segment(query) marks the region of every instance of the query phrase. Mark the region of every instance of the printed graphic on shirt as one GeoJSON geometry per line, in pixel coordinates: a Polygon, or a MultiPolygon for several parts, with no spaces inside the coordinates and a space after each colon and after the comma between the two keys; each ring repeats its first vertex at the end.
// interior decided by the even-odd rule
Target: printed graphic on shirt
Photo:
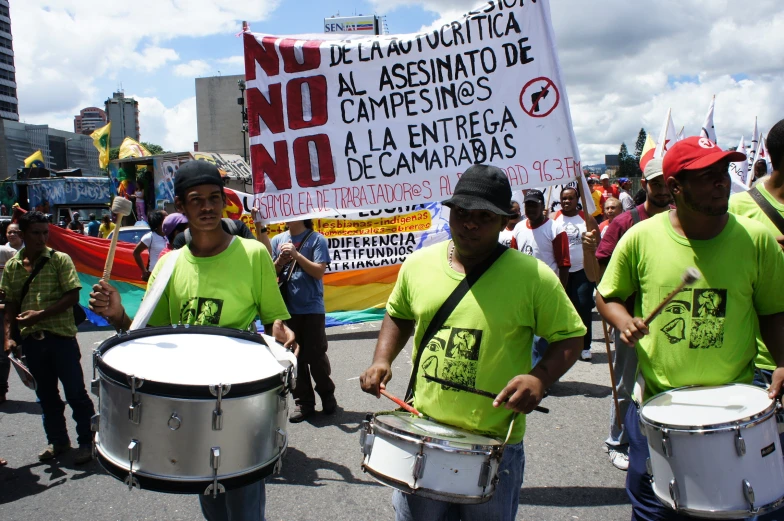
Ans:
{"type": "Polygon", "coordinates": [[[218,299],[199,297],[194,297],[185,302],[180,313],[180,321],[182,324],[197,325],[207,325],[216,326],[219,324],[224,301],[222,299],[218,299]]]}
{"type": "Polygon", "coordinates": [[[530,256],[534,256],[534,250],[533,248],[530,244],[526,243],[522,246],[521,251],[525,254],[530,256]]]}
{"type": "MultiPolygon", "coordinates": [[[[438,331],[428,344],[424,353],[421,368],[425,374],[467,386],[475,387],[478,362],[482,338],[482,331],[474,329],[456,328],[445,327],[438,331]]],[[[443,385],[442,389],[454,389],[443,385]]]]}
{"type": "Polygon", "coordinates": [[[581,233],[579,227],[573,223],[564,221],[563,226],[568,238],[570,246],[580,245],[582,244],[581,233]]]}
{"type": "MultiPolygon", "coordinates": [[[[723,343],[727,301],[727,289],[708,288],[706,289],[686,289],[680,292],[676,297],[664,310],[661,317],[655,320],[661,320],[663,324],[660,331],[672,346],[688,340],[689,349],[707,349],[712,347],[721,348],[723,343]]],[[[660,298],[664,299],[674,288],[660,288],[660,298]]]]}

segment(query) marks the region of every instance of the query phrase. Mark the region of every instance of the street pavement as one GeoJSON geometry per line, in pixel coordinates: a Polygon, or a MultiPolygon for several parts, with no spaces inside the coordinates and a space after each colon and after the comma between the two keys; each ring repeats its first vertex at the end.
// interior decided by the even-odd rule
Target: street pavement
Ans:
{"type": "MultiPolygon", "coordinates": [[[[306,422],[289,426],[289,446],[281,474],[267,479],[267,520],[381,521],[394,519],[390,489],[380,485],[362,472],[358,428],[367,413],[394,409],[394,403],[361,393],[357,378],[370,363],[380,322],[328,329],[330,356],[340,409],[334,416],[316,415],[306,422]]],[[[606,353],[599,322],[594,322],[593,361],[579,361],[552,389],[542,404],[550,409],[550,414],[533,413],[529,416],[525,444],[526,455],[525,478],[517,520],[548,520],[617,521],[630,519],[630,508],[624,489],[625,473],[612,467],[604,450],[612,401],[606,353]]],[[[196,496],[172,495],[140,490],[129,491],[122,483],[106,475],[97,462],[76,466],[68,453],[51,462],[40,463],[35,455],[47,445],[33,392],[23,387],[12,369],[8,401],[0,407],[0,455],[10,462],[0,469],[0,518],[4,521],[29,520],[194,520],[202,518],[196,496]]],[[[83,331],[78,335],[88,392],[92,369],[91,351],[114,333],[109,331],[83,331]]],[[[411,366],[409,345],[393,364],[394,377],[388,388],[393,394],[403,396],[411,366]]],[[[66,407],[71,437],[75,441],[75,426],[66,407]]]]}

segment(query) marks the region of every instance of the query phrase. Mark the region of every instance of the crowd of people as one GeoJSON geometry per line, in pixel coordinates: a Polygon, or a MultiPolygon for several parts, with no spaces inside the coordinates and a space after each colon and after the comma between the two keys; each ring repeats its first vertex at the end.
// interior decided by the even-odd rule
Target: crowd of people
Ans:
{"type": "MultiPolygon", "coordinates": [[[[771,399],[779,395],[784,378],[784,302],[778,292],[784,281],[784,227],[779,227],[774,215],[784,216],[784,119],[771,129],[766,142],[774,169],[748,192],[730,196],[729,163],[742,160],[741,153],[723,150],[706,138],[688,137],[645,166],[641,183],[644,201],[634,200],[629,180],[590,179],[591,195],[569,186],[560,193],[560,211],[549,214],[542,191],[526,190],[522,207],[514,200],[506,173],[491,165],[475,165],[465,170],[448,201],[451,239],[414,252],[402,265],[388,303],[371,362],[360,378],[361,390],[379,397],[393,376],[391,366],[413,334],[413,367],[407,397],[421,413],[439,423],[506,440],[492,499],[479,505],[438,500],[394,490],[392,500],[397,521],[461,519],[514,520],[517,512],[525,465],[525,415],[535,409],[551,387],[579,360],[591,360],[592,309],[597,308],[615,347],[613,363],[619,409],[611,406],[606,443],[611,464],[626,472],[633,520],[681,520],[689,517],[662,506],[653,491],[647,466],[648,445],[639,425],[641,403],[659,393],[687,385],[756,384],[768,388],[771,399]],[[692,323],[673,334],[664,316],[646,325],[643,319],[691,266],[697,266],[703,277],[683,298],[689,300],[692,323]],[[502,389],[492,401],[431,380],[445,376],[446,368],[468,388],[502,389]],[[588,194],[597,204],[592,216],[582,210],[588,194]]],[[[258,221],[255,237],[242,222],[222,218],[226,201],[218,168],[202,160],[183,164],[174,179],[176,213],[149,212],[150,231],[133,252],[142,277],[152,288],[171,250],[182,250],[171,258],[174,270],[149,320],[151,327],[183,323],[246,329],[259,318],[265,329],[297,356],[299,367],[290,422],[300,422],[315,413],[317,394],[324,414],[333,414],[338,406],[328,358],[322,278],[330,259],[326,239],[307,221],[290,221],[286,232],[270,240],[265,226],[258,221]],[[187,304],[196,298],[222,302],[221,314],[194,312],[187,304]]],[[[47,248],[48,220],[38,212],[29,212],[5,230],[10,245],[0,286],[5,293],[5,353],[24,354],[37,381],[48,444],[39,459],[51,459],[71,448],[57,387],[60,380],[77,424],[79,462],[90,461],[92,403],[85,390],[73,311],[81,286],[70,257],[47,248]]],[[[199,496],[204,518],[264,520],[266,492],[263,480],[213,496],[199,496]]],[[[90,290],[90,308],[121,331],[131,325],[116,288],[102,280],[90,290]]],[[[0,365],[0,391],[7,388],[7,364],[0,365]]]]}

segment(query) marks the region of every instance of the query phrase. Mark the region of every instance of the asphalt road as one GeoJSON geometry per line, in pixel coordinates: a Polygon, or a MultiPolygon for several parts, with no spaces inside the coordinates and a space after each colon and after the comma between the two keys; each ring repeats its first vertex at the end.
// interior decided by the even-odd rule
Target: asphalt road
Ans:
{"type": "MultiPolygon", "coordinates": [[[[380,401],[359,391],[358,377],[371,360],[379,322],[329,329],[330,355],[340,408],[335,416],[316,415],[309,421],[289,427],[289,446],[281,474],[267,479],[267,520],[381,521],[394,519],[390,489],[380,485],[362,472],[357,429],[367,413],[395,408],[388,400],[380,401]]],[[[608,427],[611,402],[606,351],[595,321],[592,362],[578,362],[553,388],[543,404],[552,411],[547,415],[536,413],[529,416],[525,440],[526,458],[525,477],[517,520],[567,520],[600,521],[629,520],[630,509],[624,489],[625,473],[612,467],[603,449],[608,427]]],[[[26,520],[187,520],[202,519],[195,496],[162,494],[143,490],[128,491],[120,482],[105,474],[96,462],[76,467],[67,453],[53,462],[40,463],[35,455],[47,445],[33,392],[23,387],[12,369],[9,400],[0,407],[0,453],[10,464],[0,469],[0,519],[5,521],[26,520]]],[[[91,350],[114,333],[100,331],[79,333],[86,381],[92,373],[91,350]]],[[[395,376],[389,386],[391,393],[403,395],[410,370],[410,348],[405,349],[394,365],[395,376]]],[[[75,441],[74,423],[68,418],[71,435],[75,441]]]]}

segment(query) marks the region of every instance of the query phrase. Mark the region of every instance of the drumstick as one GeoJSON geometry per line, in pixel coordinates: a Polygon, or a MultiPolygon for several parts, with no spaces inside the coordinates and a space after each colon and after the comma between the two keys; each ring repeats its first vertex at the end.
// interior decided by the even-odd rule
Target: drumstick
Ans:
{"type": "Polygon", "coordinates": [[[384,389],[380,389],[380,393],[392,401],[405,410],[421,418],[425,416],[412,406],[388,392],[384,389]]]}
{"type": "MultiPolygon", "coordinates": [[[[614,373],[613,360],[607,324],[604,318],[601,317],[605,346],[607,355],[613,400],[616,415],[616,423],[619,429],[622,428],[621,423],[621,419],[620,406],[615,382],[616,382],[614,373]]],[[[583,212],[587,211],[586,195],[584,194],[583,185],[581,181],[582,175],[578,173],[576,177],[580,189],[578,191],[580,195],[583,212]]],[[[601,270],[597,259],[594,252],[588,255],[588,261],[591,262],[596,278],[600,277],[601,270]]],[[[588,221],[586,216],[586,231],[588,228],[588,221]]]]}
{"type": "MultiPolygon", "coordinates": [[[[445,386],[482,396],[495,400],[497,395],[490,392],[474,388],[457,383],[445,380],[425,374],[422,376],[426,379],[445,386]]],[[[538,412],[541,412],[546,414],[550,412],[548,408],[537,406],[533,409],[538,412]]]]}
{"type": "Polygon", "coordinates": [[[664,309],[676,296],[681,291],[687,286],[691,285],[701,278],[701,274],[694,266],[686,269],[682,276],[682,283],[664,299],[648,316],[644,321],[645,325],[648,326],[664,309]]]}
{"type": "Polygon", "coordinates": [[[116,196],[112,203],[111,212],[117,215],[117,224],[113,233],[112,238],[103,273],[102,279],[108,282],[110,279],[111,272],[113,265],[119,234],[121,222],[123,217],[130,214],[132,210],[132,204],[130,200],[123,198],[125,197],[116,196]]]}

